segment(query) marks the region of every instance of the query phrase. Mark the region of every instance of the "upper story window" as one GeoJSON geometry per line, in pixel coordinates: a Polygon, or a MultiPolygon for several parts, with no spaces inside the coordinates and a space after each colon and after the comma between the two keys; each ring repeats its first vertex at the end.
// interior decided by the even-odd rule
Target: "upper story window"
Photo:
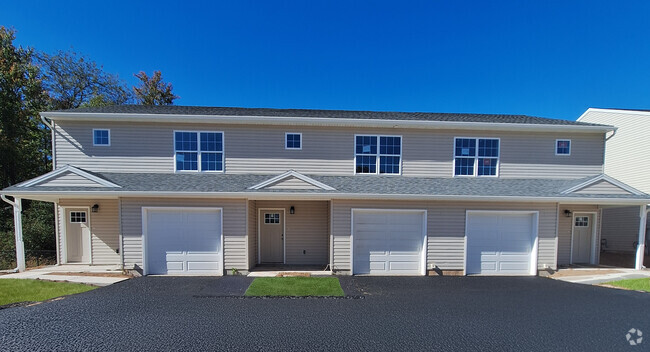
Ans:
{"type": "Polygon", "coordinates": [[[357,135],[355,138],[355,172],[358,174],[401,174],[401,136],[381,136],[357,135]]]}
{"type": "Polygon", "coordinates": [[[285,136],[285,149],[298,150],[302,149],[302,134],[300,133],[286,133],[285,136]]]}
{"type": "Polygon", "coordinates": [[[571,151],[571,140],[558,140],[560,139],[556,140],[556,155],[570,155],[571,151]]]}
{"type": "Polygon", "coordinates": [[[106,129],[93,129],[93,145],[96,146],[110,146],[110,130],[106,129]]]}
{"type": "Polygon", "coordinates": [[[175,167],[176,171],[223,171],[224,162],[223,143],[223,132],[202,132],[180,131],[175,131],[174,135],[175,157],[175,167]]]}
{"type": "Polygon", "coordinates": [[[478,138],[455,138],[454,157],[454,176],[497,176],[497,172],[499,160],[499,147],[500,139],[478,138]]]}

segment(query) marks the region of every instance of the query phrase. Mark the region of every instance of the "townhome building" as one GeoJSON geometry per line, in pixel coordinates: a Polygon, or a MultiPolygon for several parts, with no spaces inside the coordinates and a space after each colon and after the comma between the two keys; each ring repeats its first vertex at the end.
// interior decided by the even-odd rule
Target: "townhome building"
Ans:
{"type": "MultiPolygon", "coordinates": [[[[17,243],[20,239],[20,199],[31,199],[52,202],[56,209],[58,263],[113,264],[146,275],[225,275],[233,272],[246,273],[265,265],[318,266],[340,275],[418,275],[441,274],[488,275],[536,275],[565,265],[599,263],[602,210],[614,206],[632,207],[644,215],[650,196],[604,173],[605,142],[615,130],[611,125],[516,115],[463,114],[172,106],[138,106],[126,105],[43,112],[41,116],[53,130],[53,171],[0,191],[15,208],[17,243]]],[[[645,233],[645,218],[638,219],[637,238],[645,233]]]]}

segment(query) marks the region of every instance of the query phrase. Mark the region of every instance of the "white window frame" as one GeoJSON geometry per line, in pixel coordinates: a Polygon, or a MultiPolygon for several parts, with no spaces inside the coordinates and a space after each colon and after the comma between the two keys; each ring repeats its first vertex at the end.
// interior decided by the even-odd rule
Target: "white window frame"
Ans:
{"type": "Polygon", "coordinates": [[[287,150],[302,150],[303,142],[303,140],[302,133],[294,132],[285,132],[284,145],[284,149],[287,150]],[[293,147],[291,148],[287,147],[287,141],[288,135],[299,135],[300,141],[300,147],[298,148],[293,147]]]}
{"type": "MultiPolygon", "coordinates": [[[[174,130],[173,133],[173,168],[175,173],[188,173],[186,172],[195,173],[225,173],[225,135],[223,131],[200,131],[178,130],[174,130]],[[220,133],[222,138],[222,152],[221,150],[222,158],[221,157],[222,164],[222,170],[207,170],[205,171],[201,170],[201,160],[200,133],[220,133]],[[196,133],[197,135],[197,170],[177,170],[176,163],[176,152],[195,152],[193,151],[176,151],[176,132],[187,133],[196,133]]],[[[204,153],[219,153],[212,151],[207,151],[204,153]]]]}
{"type": "Polygon", "coordinates": [[[93,146],[103,147],[107,147],[111,146],[111,134],[110,129],[102,128],[98,128],[96,129],[92,129],[92,134],[93,146]],[[108,144],[96,144],[95,139],[95,131],[107,131],[108,133],[108,144]]]}
{"type": "Polygon", "coordinates": [[[572,144],[572,140],[570,139],[556,139],[555,142],[554,146],[555,148],[555,155],[558,156],[570,156],[571,154],[572,144]],[[560,142],[561,141],[568,141],[569,143],[569,153],[565,154],[562,154],[558,153],[558,142],[560,142]]]}
{"type": "Polygon", "coordinates": [[[403,149],[403,135],[387,135],[365,134],[355,134],[353,141],[353,149],[354,155],[353,160],[354,170],[354,175],[374,175],[393,176],[397,176],[402,175],[403,149]],[[397,156],[392,154],[380,154],[380,137],[396,137],[400,138],[399,171],[398,173],[380,173],[380,156],[397,156]],[[377,154],[356,154],[356,139],[358,136],[365,137],[373,137],[377,138],[377,154]],[[357,173],[356,168],[356,158],[358,155],[363,156],[376,156],[376,173],[357,173]]]}
{"type": "Polygon", "coordinates": [[[455,137],[453,142],[452,149],[453,160],[452,167],[452,177],[482,177],[490,178],[499,177],[500,171],[500,159],[502,146],[500,138],[496,137],[455,137]],[[499,148],[497,157],[480,157],[478,152],[479,144],[479,139],[494,140],[498,140],[499,148]],[[456,150],[456,141],[459,139],[472,139],[476,140],[475,152],[475,156],[471,157],[461,156],[456,156],[455,152],[456,150]],[[473,175],[456,175],[455,170],[456,158],[474,158],[473,175]],[[478,175],[478,158],[491,159],[497,159],[496,171],[496,175],[478,175]]]}

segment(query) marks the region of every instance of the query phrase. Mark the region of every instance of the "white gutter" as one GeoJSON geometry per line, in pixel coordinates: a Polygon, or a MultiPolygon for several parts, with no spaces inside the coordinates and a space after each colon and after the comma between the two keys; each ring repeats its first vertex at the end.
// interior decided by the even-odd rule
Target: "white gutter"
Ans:
{"type": "Polygon", "coordinates": [[[4,201],[12,206],[14,211],[14,219],[16,252],[16,256],[17,266],[13,271],[21,272],[25,271],[26,266],[25,263],[25,254],[23,237],[22,228],[22,202],[21,198],[15,197],[13,202],[7,199],[5,194],[0,194],[0,198],[4,201]]]}
{"type": "Polygon", "coordinates": [[[253,125],[255,124],[274,125],[349,127],[415,128],[420,129],[453,129],[460,130],[475,129],[495,131],[519,131],[593,133],[598,132],[605,133],[614,130],[614,126],[596,125],[598,126],[582,125],[519,124],[515,123],[438,121],[408,120],[360,119],[338,118],[306,117],[256,116],[210,115],[151,114],[115,113],[88,113],[66,112],[42,112],[41,116],[56,120],[91,121],[136,122],[163,122],[186,123],[215,123],[253,125]]]}
{"type": "Polygon", "coordinates": [[[568,204],[588,204],[617,205],[641,205],[650,203],[650,198],[600,198],[592,197],[588,198],[576,197],[538,197],[516,196],[469,196],[447,195],[405,194],[377,194],[355,193],[298,193],[252,192],[162,192],[140,191],[133,192],[125,191],[61,191],[44,193],[39,191],[5,191],[6,195],[18,196],[26,198],[33,197],[42,197],[47,198],[67,196],[79,198],[160,197],[179,198],[183,197],[204,198],[223,198],[236,199],[249,198],[253,200],[302,200],[360,199],[367,200],[423,200],[456,201],[491,201],[528,202],[532,201],[568,204]]]}

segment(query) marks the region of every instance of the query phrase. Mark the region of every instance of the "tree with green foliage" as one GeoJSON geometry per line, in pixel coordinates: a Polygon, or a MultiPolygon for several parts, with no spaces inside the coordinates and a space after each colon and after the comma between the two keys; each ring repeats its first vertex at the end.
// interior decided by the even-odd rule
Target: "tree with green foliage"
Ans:
{"type": "Polygon", "coordinates": [[[134,88],[135,97],[138,103],[142,105],[173,105],[173,100],[180,98],[171,92],[173,88],[171,83],[165,83],[162,79],[162,75],[160,71],[154,71],[153,75],[150,78],[145,72],[141,71],[133,76],[137,77],[141,81],[140,86],[134,88]]]}
{"type": "MultiPolygon", "coordinates": [[[[37,176],[47,172],[51,169],[50,146],[51,146],[50,133],[44,128],[38,114],[47,107],[49,98],[44,89],[41,73],[38,67],[33,64],[34,50],[14,46],[15,30],[0,26],[0,189],[37,176]]],[[[54,248],[55,239],[52,225],[53,209],[50,203],[25,201],[23,213],[28,225],[33,219],[35,223],[24,227],[24,238],[30,249],[39,249],[54,248]]],[[[13,212],[6,204],[2,202],[0,216],[0,251],[10,251],[14,249],[13,234],[13,212]]]]}
{"type": "Polygon", "coordinates": [[[50,97],[48,109],[53,110],[76,108],[82,106],[100,106],[125,104],[132,101],[132,95],[123,81],[116,75],[104,72],[102,66],[84,56],[72,51],[60,51],[55,54],[38,53],[35,58],[43,73],[44,86],[50,97]]]}

